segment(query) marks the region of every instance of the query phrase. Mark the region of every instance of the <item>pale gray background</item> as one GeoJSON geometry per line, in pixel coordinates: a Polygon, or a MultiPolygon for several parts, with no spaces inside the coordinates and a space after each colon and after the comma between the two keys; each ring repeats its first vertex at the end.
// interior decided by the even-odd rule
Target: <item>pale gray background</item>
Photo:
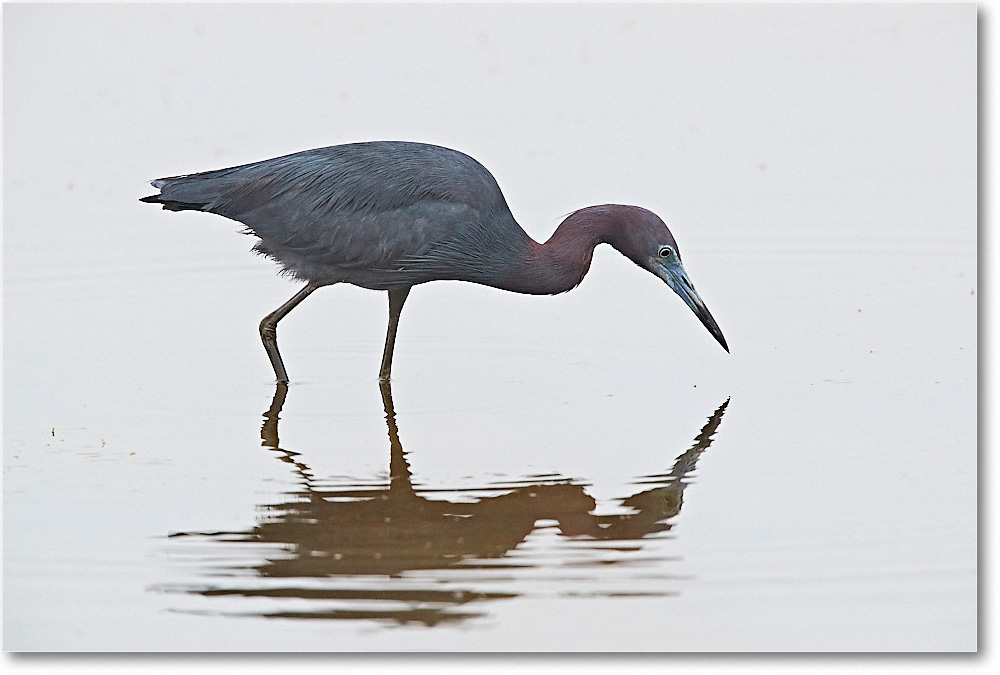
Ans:
{"type": "MultiPolygon", "coordinates": [[[[4,5],[4,648],[9,649],[294,649],[967,650],[976,648],[976,12],[974,5],[716,6],[86,6],[4,5]],[[259,448],[259,419],[273,392],[256,322],[295,292],[227,221],[200,214],[170,214],[139,203],[148,179],[252,161],[311,147],[369,139],[420,140],[462,149],[490,167],[527,232],[541,241],[575,207],[608,201],[644,204],[670,222],[692,277],[725,332],[734,354],[726,356],[670,291],[610,250],[598,249],[592,274],[573,294],[534,299],[452,282],[414,289],[401,328],[393,383],[400,430],[423,485],[476,485],[492,477],[554,472],[592,482],[591,492],[607,509],[633,476],[682,451],[719,402],[733,397],[715,444],[704,457],[671,539],[650,542],[651,551],[677,558],[677,597],[664,601],[575,597],[624,579],[599,576],[546,593],[526,582],[519,599],[496,605],[475,629],[383,630],[378,626],[230,619],[155,589],[162,584],[198,581],[201,557],[171,549],[168,532],[246,527],[289,483],[288,470],[259,448]]],[[[358,288],[324,289],[282,323],[282,345],[294,385],[283,418],[283,444],[302,453],[317,475],[376,475],[385,468],[385,428],[374,380],[385,322],[384,297],[358,288]]]]}

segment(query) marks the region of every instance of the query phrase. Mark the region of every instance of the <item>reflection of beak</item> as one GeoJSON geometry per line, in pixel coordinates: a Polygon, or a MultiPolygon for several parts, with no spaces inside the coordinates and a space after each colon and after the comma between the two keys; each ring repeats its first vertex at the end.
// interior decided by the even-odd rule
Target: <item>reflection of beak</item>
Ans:
{"type": "Polygon", "coordinates": [[[681,298],[726,351],[729,352],[727,343],[718,325],[695,289],[683,267],[678,264],[667,266],[657,266],[656,272],[681,298]]]}

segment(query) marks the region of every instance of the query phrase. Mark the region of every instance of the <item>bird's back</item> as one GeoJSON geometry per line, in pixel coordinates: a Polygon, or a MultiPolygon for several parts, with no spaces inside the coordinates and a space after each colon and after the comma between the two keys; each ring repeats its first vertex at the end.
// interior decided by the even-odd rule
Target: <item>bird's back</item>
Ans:
{"type": "Polygon", "coordinates": [[[441,278],[459,278],[489,283],[490,267],[526,244],[527,236],[513,220],[496,180],[479,162],[460,152],[438,146],[406,142],[369,142],[321,148],[236,167],[152,181],[162,193],[145,199],[173,210],[202,210],[241,222],[260,239],[255,249],[279,261],[287,272],[301,279],[326,283],[345,281],[372,288],[391,288],[441,278]]]}

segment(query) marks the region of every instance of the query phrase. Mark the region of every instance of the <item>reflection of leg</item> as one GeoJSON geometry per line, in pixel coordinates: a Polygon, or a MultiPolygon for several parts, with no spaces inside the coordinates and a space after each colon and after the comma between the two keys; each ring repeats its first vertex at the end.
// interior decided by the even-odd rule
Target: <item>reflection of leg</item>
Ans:
{"type": "Polygon", "coordinates": [[[295,294],[292,298],[262,320],[260,327],[260,334],[265,348],[270,359],[278,382],[287,383],[288,379],[277,345],[276,330],[277,323],[321,284],[309,283],[295,294]]]}
{"type": "Polygon", "coordinates": [[[279,418],[288,390],[288,384],[278,381],[270,409],[264,413],[264,419],[261,430],[262,446],[269,448],[278,452],[278,458],[282,461],[293,465],[297,473],[302,477],[307,494],[312,491],[310,484],[312,480],[312,476],[308,466],[296,460],[298,453],[282,449],[279,445],[278,426],[279,418]]]}
{"type": "Polygon", "coordinates": [[[275,449],[279,449],[278,426],[279,416],[287,394],[288,386],[285,382],[278,382],[276,385],[276,390],[269,410],[264,413],[264,421],[262,425],[261,432],[262,446],[269,447],[275,449]]]}
{"type": "Polygon", "coordinates": [[[404,303],[410,290],[410,286],[405,288],[388,291],[389,303],[389,320],[385,346],[379,377],[380,382],[386,382],[390,379],[392,358],[399,316],[404,303]]]}
{"type": "Polygon", "coordinates": [[[387,419],[392,421],[395,425],[395,415],[391,390],[391,382],[387,379],[379,381],[379,386],[387,419]]]}
{"type": "Polygon", "coordinates": [[[390,443],[390,489],[397,498],[403,495],[413,495],[413,488],[411,482],[411,472],[399,436],[393,404],[390,381],[382,378],[379,383],[385,411],[390,443]]]}

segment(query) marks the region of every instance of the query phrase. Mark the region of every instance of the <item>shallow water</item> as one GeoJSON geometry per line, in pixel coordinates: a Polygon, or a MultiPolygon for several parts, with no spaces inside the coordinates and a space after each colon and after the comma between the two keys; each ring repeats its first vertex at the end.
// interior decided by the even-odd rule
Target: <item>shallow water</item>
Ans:
{"type": "Polygon", "coordinates": [[[187,8],[150,27],[147,7],[4,7],[4,649],[12,650],[975,650],[977,645],[975,15],[968,7],[741,8],[737,6],[549,8],[187,8]],[[461,147],[493,169],[516,216],[536,239],[545,239],[564,212],[599,200],[645,203],[670,221],[692,278],[733,348],[726,355],[666,286],[603,246],[585,283],[567,295],[538,299],[450,281],[415,287],[402,317],[390,392],[376,383],[386,312],[384,295],[349,287],[322,288],[280,324],[279,341],[293,384],[276,388],[256,331],[259,319],[295,292],[227,221],[203,214],[162,212],[137,202],[149,177],[240,163],[311,146],[374,137],[403,137],[461,147]],[[358,73],[326,65],[330,91],[312,89],[317,54],[333,64],[352,49],[370,55],[358,73]],[[615,79],[619,102],[650,98],[627,111],[577,92],[597,76],[615,79]],[[507,91],[526,117],[482,104],[489,91],[478,75],[507,91]],[[241,45],[255,40],[279,44],[293,75],[241,45]],[[560,96],[579,96],[594,116],[547,117],[560,96]],[[736,65],[686,37],[695,28],[711,42],[749,54],[736,65]],[[430,104],[447,91],[455,99],[443,109],[430,104]],[[437,38],[411,35],[415,21],[437,38]],[[382,81],[382,106],[367,82],[382,81]],[[516,34],[523,50],[502,46],[516,34]],[[649,71],[630,67],[643,54],[649,71]]]}

